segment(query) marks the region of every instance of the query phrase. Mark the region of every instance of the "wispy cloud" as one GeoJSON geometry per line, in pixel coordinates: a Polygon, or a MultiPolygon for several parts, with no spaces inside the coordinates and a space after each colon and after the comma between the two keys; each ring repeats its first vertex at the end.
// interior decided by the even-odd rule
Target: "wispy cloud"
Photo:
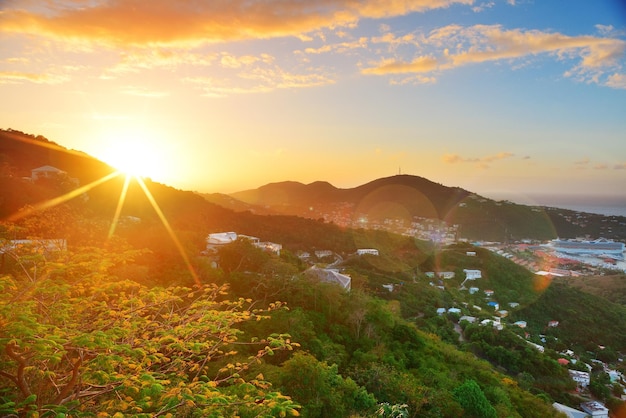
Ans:
{"type": "Polygon", "coordinates": [[[392,59],[385,59],[377,63],[374,67],[366,68],[362,70],[362,74],[373,74],[377,75],[392,74],[423,73],[430,72],[438,68],[438,60],[430,56],[421,56],[410,62],[403,62],[392,59]]]}
{"type": "Polygon", "coordinates": [[[367,0],[356,2],[349,0],[337,0],[330,2],[301,2],[287,1],[269,2],[261,0],[233,0],[226,2],[183,2],[176,0],[131,0],[127,1],[109,0],[90,3],[81,3],[82,7],[66,8],[63,3],[48,3],[49,10],[41,12],[12,9],[4,10],[0,16],[0,28],[4,32],[46,36],[65,41],[92,42],[99,44],[123,46],[138,45],[147,46],[209,43],[247,39],[270,38],[281,36],[299,36],[320,29],[353,25],[363,18],[379,18],[405,15],[409,13],[447,7],[453,4],[472,4],[474,0],[399,0],[391,2],[384,0],[367,0]]]}
{"type": "Polygon", "coordinates": [[[487,9],[493,8],[495,6],[495,2],[491,1],[489,2],[483,2],[473,7],[472,8],[473,11],[477,13],[481,12],[487,9]]]}
{"type": "Polygon", "coordinates": [[[115,77],[120,74],[140,72],[149,69],[161,68],[166,69],[174,69],[182,65],[199,66],[197,67],[209,66],[215,63],[219,58],[216,54],[201,53],[173,48],[162,48],[138,48],[126,49],[121,52],[119,61],[113,66],[105,71],[105,78],[115,77]]]}
{"type": "Polygon", "coordinates": [[[617,73],[610,75],[607,80],[606,85],[613,88],[626,89],[626,74],[622,73],[617,73]]]}
{"type": "Polygon", "coordinates": [[[300,74],[288,72],[276,67],[272,68],[265,68],[257,67],[248,71],[239,73],[235,78],[222,78],[201,76],[197,77],[189,77],[183,80],[196,86],[203,90],[205,96],[218,98],[238,94],[264,93],[279,89],[301,88],[333,84],[335,80],[325,75],[316,73],[300,74]]]}
{"type": "Polygon", "coordinates": [[[584,159],[574,161],[573,164],[575,169],[578,170],[584,170],[588,169],[591,164],[591,162],[589,158],[582,158],[584,159]]]}
{"type": "Polygon", "coordinates": [[[500,153],[478,157],[464,157],[457,154],[445,154],[442,158],[443,162],[450,164],[465,163],[476,163],[479,167],[484,168],[489,168],[489,164],[499,160],[502,160],[510,158],[514,156],[514,154],[509,152],[500,152],[500,153]]]}
{"type": "Polygon", "coordinates": [[[478,25],[467,27],[456,25],[449,25],[432,31],[421,39],[422,51],[430,52],[408,62],[397,57],[383,59],[362,70],[363,74],[390,75],[429,72],[440,72],[468,65],[494,61],[505,61],[510,62],[524,58],[532,58],[542,54],[552,55],[555,60],[573,60],[572,66],[564,75],[580,81],[601,83],[601,77],[609,77],[604,83],[610,87],[622,87],[623,80],[620,74],[606,76],[611,69],[618,68],[626,50],[626,42],[620,39],[592,36],[570,36],[558,33],[535,30],[505,29],[500,25],[478,25]]]}
{"type": "MultiPolygon", "coordinates": [[[[334,44],[327,44],[317,48],[313,48],[311,47],[304,49],[304,53],[310,54],[335,53],[344,53],[350,50],[366,48],[368,44],[368,40],[365,36],[358,39],[359,40],[348,42],[342,42],[334,44]]],[[[302,53],[302,51],[296,51],[296,53],[302,53]]]]}
{"type": "Polygon", "coordinates": [[[591,168],[595,170],[607,170],[611,168],[616,169],[614,170],[626,169],[626,163],[620,163],[616,164],[611,167],[610,164],[605,163],[601,162],[596,162],[598,163],[592,161],[588,158],[584,158],[573,162],[574,167],[579,170],[585,170],[591,168]]]}
{"type": "Polygon", "coordinates": [[[47,74],[12,71],[0,71],[0,84],[9,84],[22,82],[26,81],[38,84],[57,84],[65,82],[69,79],[67,76],[55,74],[47,74]]]}

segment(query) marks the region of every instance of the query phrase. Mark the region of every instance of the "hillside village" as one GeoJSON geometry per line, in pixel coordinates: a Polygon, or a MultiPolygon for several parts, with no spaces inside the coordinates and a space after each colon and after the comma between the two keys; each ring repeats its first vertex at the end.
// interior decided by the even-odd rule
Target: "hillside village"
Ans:
{"type": "MultiPolygon", "coordinates": [[[[486,330],[503,336],[507,332],[538,355],[558,362],[560,370],[566,370],[569,375],[570,391],[583,400],[575,409],[555,402],[554,409],[573,417],[579,413],[594,417],[608,417],[608,410],[597,398],[598,376],[607,376],[601,387],[611,387],[614,395],[626,400],[623,359],[602,354],[603,346],[585,347],[586,351],[577,345],[563,345],[556,336],[562,324],[559,318],[551,318],[542,322],[523,316],[529,299],[525,296],[517,300],[516,293],[497,283],[496,277],[479,266],[486,264],[486,258],[508,260],[546,280],[559,276],[576,277],[580,275],[616,271],[622,267],[624,245],[610,240],[577,240],[575,245],[600,245],[604,250],[596,254],[559,251],[555,242],[537,242],[528,240],[513,243],[483,242],[470,243],[458,237],[458,226],[447,227],[444,221],[423,218],[415,219],[408,229],[403,229],[403,222],[388,220],[378,223],[369,223],[362,217],[358,224],[360,230],[385,231],[426,242],[442,256],[449,254],[455,262],[433,263],[430,269],[418,267],[406,275],[407,279],[397,280],[391,275],[382,275],[376,285],[369,284],[375,294],[384,299],[393,300],[403,294],[412,285],[425,285],[439,293],[414,316],[413,320],[422,327],[429,327],[448,343],[476,345],[476,336],[486,330]]],[[[347,293],[363,289],[363,266],[394,257],[381,248],[371,247],[358,247],[348,253],[320,247],[312,247],[295,253],[303,268],[303,276],[310,280],[337,285],[347,293]],[[355,285],[353,278],[355,274],[359,279],[355,285]]],[[[206,235],[204,247],[198,255],[209,262],[212,269],[220,270],[222,249],[241,241],[276,260],[289,256],[290,250],[284,244],[231,230],[227,232],[214,231],[206,235]]],[[[68,251],[67,239],[23,239],[3,240],[1,254],[13,254],[31,246],[43,255],[68,251]]],[[[40,183],[48,179],[69,178],[68,173],[51,166],[44,166],[34,170],[32,176],[22,181],[40,183]]],[[[139,217],[126,215],[119,220],[132,218],[128,228],[140,228],[145,222],[139,217]]]]}
{"type": "MultiPolygon", "coordinates": [[[[484,286],[482,270],[463,268],[459,278],[456,271],[427,271],[423,273],[430,285],[444,292],[453,288],[464,294],[473,296],[471,305],[463,298],[451,301],[450,306],[436,308],[437,316],[446,316],[454,322],[454,329],[460,341],[464,341],[464,328],[471,324],[500,331],[508,327],[530,347],[543,355],[546,351],[545,343],[550,339],[555,339],[544,334],[531,334],[527,328],[528,322],[523,319],[509,320],[510,314],[520,309],[520,302],[510,301],[501,306],[498,300],[498,293],[484,286]]],[[[595,400],[589,389],[592,370],[600,370],[607,375],[617,391],[622,393],[621,398],[626,401],[626,378],[622,372],[613,368],[609,364],[594,358],[588,364],[581,360],[581,355],[570,348],[563,348],[558,354],[557,362],[566,369],[575,385],[575,392],[587,399],[578,410],[555,402],[554,408],[570,417],[578,417],[609,418],[609,411],[602,403],[595,400]]],[[[342,273],[342,265],[343,257],[328,250],[316,250],[313,257],[309,252],[301,252],[298,256],[310,266],[306,272],[308,276],[321,281],[336,284],[350,292],[351,280],[349,274],[342,273]]],[[[205,254],[212,257],[219,263],[218,253],[221,246],[231,244],[238,239],[249,241],[256,247],[278,256],[282,245],[277,243],[262,242],[257,238],[230,232],[210,233],[207,237],[207,248],[205,254]]],[[[484,247],[497,254],[526,267],[532,267],[522,259],[504,251],[496,243],[490,243],[484,247]]],[[[376,249],[359,249],[349,257],[378,256],[380,252],[376,249]]],[[[547,275],[570,275],[581,274],[562,270],[552,269],[548,271],[539,271],[535,274],[547,275]]],[[[542,325],[545,330],[559,327],[559,320],[551,320],[542,325]]],[[[382,286],[387,292],[394,292],[401,284],[390,283],[382,286]]],[[[508,246],[507,248],[520,248],[526,251],[530,244],[522,243],[515,247],[508,246]]],[[[465,251],[465,257],[472,258],[477,256],[476,251],[465,251]]]]}

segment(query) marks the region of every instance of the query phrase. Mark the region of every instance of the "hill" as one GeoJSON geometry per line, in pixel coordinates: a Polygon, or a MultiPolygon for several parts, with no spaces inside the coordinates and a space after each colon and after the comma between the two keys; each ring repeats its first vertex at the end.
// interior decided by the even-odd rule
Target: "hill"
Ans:
{"type": "Polygon", "coordinates": [[[378,220],[390,217],[417,216],[443,219],[450,210],[471,193],[458,188],[450,188],[430,181],[421,177],[405,175],[398,175],[393,177],[378,179],[352,189],[339,189],[326,182],[319,181],[308,184],[290,181],[270,184],[254,189],[230,194],[236,199],[259,206],[270,207],[281,213],[297,215],[303,215],[320,212],[329,212],[346,206],[352,209],[352,216],[366,216],[371,219],[378,220]]]}
{"type": "Polygon", "coordinates": [[[626,275],[611,275],[607,276],[568,277],[561,277],[553,279],[555,283],[562,283],[580,290],[584,292],[599,296],[611,302],[626,306],[626,275]]]}
{"type": "MultiPolygon", "coordinates": [[[[418,176],[406,175],[398,175],[379,179],[357,187],[348,189],[337,188],[326,182],[317,182],[306,184],[291,181],[267,184],[258,188],[230,194],[235,199],[227,202],[224,206],[235,209],[247,205],[247,209],[260,213],[273,212],[329,221],[342,226],[379,228],[384,225],[394,225],[407,230],[426,219],[435,219],[446,223],[448,229],[459,238],[505,242],[524,239],[547,240],[557,238],[572,238],[586,235],[621,240],[626,239],[626,218],[581,213],[563,209],[522,205],[507,201],[495,201],[457,187],[448,187],[418,176]]],[[[213,199],[218,205],[224,202],[213,199]]]]}
{"type": "MultiPolygon", "coordinates": [[[[36,206],[50,198],[58,205],[0,224],[1,239],[67,237],[68,251],[57,254],[28,253],[28,247],[2,254],[0,283],[0,369],[5,377],[0,383],[0,415],[18,414],[28,410],[80,416],[175,413],[206,416],[209,411],[226,416],[274,416],[300,409],[303,417],[381,416],[375,408],[405,410],[403,416],[426,417],[487,416],[539,417],[558,416],[547,400],[564,398],[572,383],[565,369],[549,356],[527,351],[522,339],[487,327],[468,331],[469,345],[460,340],[456,314],[438,315],[437,308],[457,307],[482,319],[491,317],[485,296],[462,289],[463,268],[480,269],[484,274],[477,286],[493,289],[501,304],[517,302],[529,322],[529,328],[539,328],[547,316],[568,317],[573,306],[601,305],[601,299],[580,299],[580,293],[538,291],[532,273],[489,251],[477,249],[475,255],[468,255],[469,243],[443,247],[382,230],[356,229],[292,215],[257,215],[248,210],[238,213],[214,204],[196,194],[144,180],[151,199],[132,181],[120,206],[124,180],[120,177],[76,195],[77,183],[27,181],[13,173],[28,173],[33,165],[56,164],[83,184],[106,168],[98,161],[79,153],[85,171],[43,153],[39,160],[28,159],[48,141],[13,131],[4,133],[0,140],[16,142],[4,148],[2,180],[25,204],[36,206]],[[304,273],[309,264],[294,255],[300,251],[312,253],[317,249],[330,250],[342,271],[351,275],[352,291],[314,280],[304,273]],[[283,244],[280,256],[267,253],[242,239],[210,256],[204,254],[208,232],[234,231],[283,244]],[[456,277],[436,286],[426,272],[444,270],[455,271],[456,277]],[[356,256],[356,248],[378,248],[380,256],[356,256]],[[567,310],[558,310],[559,293],[567,296],[567,310]],[[72,199],[57,201],[67,188],[72,199]],[[120,221],[112,234],[111,225],[117,215],[120,221]],[[280,408],[266,413],[258,408],[280,408]]],[[[435,196],[428,207],[443,211],[479,208],[480,196],[457,200],[464,193],[411,176],[378,180],[347,192],[322,182],[306,185],[290,182],[268,186],[268,200],[281,201],[279,189],[300,205],[317,200],[343,203],[344,194],[370,214],[385,214],[400,207],[379,202],[406,194],[405,205],[415,204],[418,186],[435,196]]],[[[613,354],[622,349],[623,337],[605,338],[593,322],[619,323],[623,309],[594,309],[585,319],[596,343],[604,343],[613,354]]],[[[4,201],[0,201],[3,212],[12,214],[4,201]]],[[[622,325],[607,329],[624,334],[622,325]]],[[[53,143],[55,153],[64,151],[53,143]]]]}

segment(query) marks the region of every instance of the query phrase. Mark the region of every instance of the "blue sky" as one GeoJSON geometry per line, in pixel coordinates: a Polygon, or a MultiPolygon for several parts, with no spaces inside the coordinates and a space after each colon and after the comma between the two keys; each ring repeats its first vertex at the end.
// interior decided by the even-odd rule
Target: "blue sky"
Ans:
{"type": "Polygon", "coordinates": [[[506,194],[521,199],[530,194],[626,195],[626,8],[618,1],[580,1],[362,0],[332,0],[314,2],[243,0],[187,3],[170,0],[66,0],[62,2],[4,1],[0,13],[0,96],[0,126],[42,135],[66,147],[85,151],[114,165],[133,164],[153,179],[175,187],[206,192],[232,192],[282,180],[309,182],[323,179],[339,187],[351,187],[401,171],[490,196],[506,194]]]}

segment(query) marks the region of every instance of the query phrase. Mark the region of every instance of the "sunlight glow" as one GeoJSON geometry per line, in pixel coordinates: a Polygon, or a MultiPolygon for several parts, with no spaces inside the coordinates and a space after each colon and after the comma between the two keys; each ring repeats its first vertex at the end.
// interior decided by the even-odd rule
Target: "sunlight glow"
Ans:
{"type": "Polygon", "coordinates": [[[130,182],[133,177],[129,175],[126,175],[125,180],[118,202],[116,209],[109,231],[108,236],[110,240],[114,233],[120,218],[121,213],[127,194],[130,182]]]}
{"type": "Polygon", "coordinates": [[[195,282],[198,287],[201,287],[201,282],[183,247],[175,233],[171,227],[164,214],[143,180],[136,176],[136,180],[142,189],[162,223],[179,252],[186,266],[195,282]]]}
{"type": "Polygon", "coordinates": [[[159,146],[159,142],[156,135],[151,134],[145,130],[133,129],[117,132],[111,132],[103,135],[100,151],[98,151],[98,157],[118,170],[128,175],[147,177],[152,178],[161,174],[166,164],[165,151],[159,146]]]}
{"type": "Polygon", "coordinates": [[[19,211],[9,216],[6,220],[10,222],[13,222],[34,214],[34,213],[48,209],[75,198],[104,183],[118,176],[120,172],[114,172],[93,182],[73,190],[65,194],[37,204],[24,210],[19,211]]]}

